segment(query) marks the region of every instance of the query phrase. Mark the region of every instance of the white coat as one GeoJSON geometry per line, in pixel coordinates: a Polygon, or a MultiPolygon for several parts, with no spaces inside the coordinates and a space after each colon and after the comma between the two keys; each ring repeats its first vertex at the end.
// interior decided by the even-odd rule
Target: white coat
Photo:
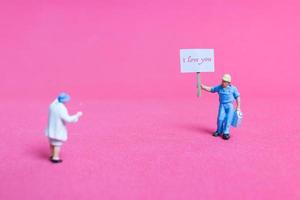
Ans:
{"type": "Polygon", "coordinates": [[[66,123],[73,123],[77,122],[79,118],[79,114],[77,114],[70,116],[66,107],[63,103],[60,103],[57,99],[50,105],[49,109],[48,120],[48,125],[46,129],[46,136],[52,139],[58,139],[56,140],[66,141],[68,137],[68,131],[67,133],[66,123]]]}

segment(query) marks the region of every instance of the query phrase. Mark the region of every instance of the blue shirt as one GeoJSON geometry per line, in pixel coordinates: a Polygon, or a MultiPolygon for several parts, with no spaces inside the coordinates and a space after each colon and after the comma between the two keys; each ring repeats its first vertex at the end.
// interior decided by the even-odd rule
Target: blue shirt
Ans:
{"type": "Polygon", "coordinates": [[[231,103],[240,96],[240,94],[237,89],[237,88],[231,85],[229,85],[225,88],[222,87],[222,85],[217,85],[219,86],[212,87],[211,90],[212,93],[216,93],[217,92],[219,96],[219,101],[221,104],[230,103],[231,103]]]}

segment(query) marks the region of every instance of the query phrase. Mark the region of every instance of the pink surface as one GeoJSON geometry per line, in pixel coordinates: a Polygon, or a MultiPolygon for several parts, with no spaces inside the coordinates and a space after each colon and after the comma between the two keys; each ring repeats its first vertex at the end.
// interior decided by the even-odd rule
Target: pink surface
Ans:
{"type": "Polygon", "coordinates": [[[300,63],[299,17],[300,3],[296,1],[198,1],[171,2],[165,1],[139,1],[130,0],[104,2],[92,1],[0,1],[0,75],[0,88],[1,92],[0,107],[1,134],[0,145],[0,199],[140,199],[174,200],[198,199],[299,199],[300,167],[299,123],[297,117],[300,111],[300,85],[297,80],[300,63]],[[228,141],[212,137],[211,133],[215,130],[217,107],[217,95],[205,94],[200,98],[196,99],[195,74],[179,74],[179,52],[180,48],[215,48],[216,72],[203,74],[201,79],[208,85],[218,84],[221,74],[228,72],[232,73],[234,83],[242,93],[242,109],[245,115],[242,127],[232,130],[232,139],[228,141]],[[43,133],[46,123],[48,105],[61,90],[70,92],[73,98],[69,106],[72,112],[81,110],[85,113],[80,123],[70,126],[70,138],[63,148],[62,157],[65,161],[60,165],[53,165],[48,160],[48,145],[43,133]]]}

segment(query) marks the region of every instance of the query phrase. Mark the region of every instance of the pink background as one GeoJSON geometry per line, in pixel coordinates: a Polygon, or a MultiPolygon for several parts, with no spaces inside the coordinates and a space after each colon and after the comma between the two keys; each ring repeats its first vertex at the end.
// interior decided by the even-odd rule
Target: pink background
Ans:
{"type": "Polygon", "coordinates": [[[57,0],[33,1],[0,0],[0,89],[1,93],[0,106],[1,135],[0,144],[0,199],[173,199],[300,199],[299,121],[296,117],[300,110],[300,85],[296,79],[299,75],[300,31],[299,1],[239,0],[199,0],[177,1],[156,0],[66,1],[57,0]],[[233,75],[233,84],[237,86],[242,96],[242,107],[245,117],[242,128],[232,130],[232,138],[229,142],[209,136],[215,129],[218,96],[204,93],[200,99],[196,98],[196,74],[181,74],[179,64],[179,48],[215,48],[215,73],[202,74],[202,81],[209,85],[217,85],[223,73],[228,72],[233,75]],[[68,91],[74,100],[69,104],[70,112],[81,110],[85,113],[80,123],[70,126],[70,139],[63,148],[62,157],[65,161],[60,165],[52,165],[48,160],[48,145],[43,133],[47,118],[47,107],[60,91],[68,91]]]}

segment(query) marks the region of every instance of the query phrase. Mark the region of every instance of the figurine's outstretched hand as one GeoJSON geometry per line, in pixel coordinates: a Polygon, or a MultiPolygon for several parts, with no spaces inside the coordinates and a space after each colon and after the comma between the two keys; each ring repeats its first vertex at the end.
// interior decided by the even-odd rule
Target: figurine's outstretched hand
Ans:
{"type": "Polygon", "coordinates": [[[201,89],[209,92],[211,91],[211,87],[201,84],[201,89]]]}
{"type": "Polygon", "coordinates": [[[81,112],[77,112],[77,116],[80,117],[84,114],[80,111],[81,112]]]}

